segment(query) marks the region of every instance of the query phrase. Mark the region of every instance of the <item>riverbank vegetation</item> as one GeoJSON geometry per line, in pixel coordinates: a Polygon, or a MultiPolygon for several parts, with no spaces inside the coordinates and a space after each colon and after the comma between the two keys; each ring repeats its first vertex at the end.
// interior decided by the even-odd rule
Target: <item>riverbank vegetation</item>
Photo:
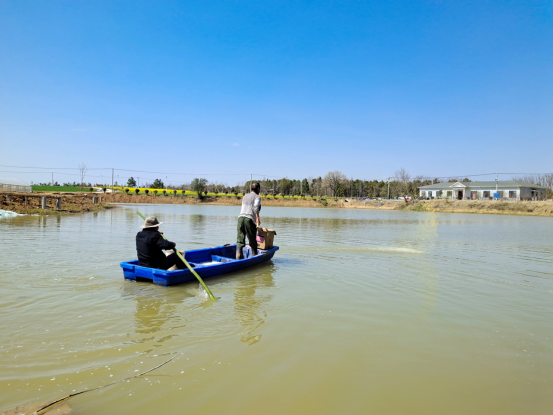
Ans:
{"type": "MultiPolygon", "coordinates": [[[[415,201],[409,202],[393,200],[360,200],[341,198],[325,197],[320,198],[268,197],[263,200],[263,206],[276,207],[359,209],[394,210],[426,212],[461,213],[476,213],[539,216],[553,216],[553,201],[511,201],[479,200],[475,201],[465,200],[460,201],[446,200],[415,201]]],[[[242,202],[241,197],[223,197],[205,196],[201,199],[196,197],[154,197],[143,195],[128,195],[115,193],[106,195],[104,200],[111,203],[144,203],[185,204],[222,205],[239,207],[242,202]]]]}
{"type": "MultiPolygon", "coordinates": [[[[323,177],[310,177],[299,180],[283,178],[277,180],[269,179],[257,180],[261,186],[261,196],[267,198],[288,198],[292,199],[317,198],[372,198],[395,199],[401,196],[419,197],[419,187],[440,182],[471,182],[469,177],[434,178],[425,176],[412,176],[404,169],[399,169],[390,177],[383,180],[366,180],[349,178],[340,171],[330,171],[323,177]]],[[[62,186],[49,184],[33,185],[33,191],[62,192],[117,192],[132,195],[198,197],[240,197],[249,192],[251,181],[231,186],[222,183],[210,182],[204,178],[195,178],[188,184],[172,185],[164,183],[161,179],[156,179],[142,187],[137,186],[137,181],[131,176],[127,182],[127,186],[99,184],[93,186],[89,183],[81,186],[76,183],[66,183],[62,186]]],[[[542,174],[513,177],[512,180],[521,181],[539,185],[547,188],[546,198],[553,198],[553,174],[542,174]]]]}
{"type": "Polygon", "coordinates": [[[397,202],[397,210],[425,212],[462,213],[497,214],[506,215],[541,216],[553,217],[553,201],[493,201],[487,200],[431,200],[429,201],[418,201],[407,203],[401,202],[397,202]]]}
{"type": "MultiPolygon", "coordinates": [[[[366,209],[413,211],[422,212],[465,213],[475,213],[538,216],[553,216],[553,201],[507,201],[485,200],[415,200],[410,202],[380,199],[376,200],[360,200],[325,196],[315,197],[283,196],[265,195],[263,202],[263,206],[280,207],[366,209]]],[[[113,207],[110,203],[196,204],[240,206],[242,202],[242,196],[204,196],[200,198],[193,194],[182,196],[156,196],[141,194],[110,193],[99,195],[89,195],[85,196],[81,194],[65,195],[58,193],[41,193],[40,195],[49,195],[47,210],[42,210],[40,204],[42,198],[23,193],[17,194],[12,193],[9,201],[0,191],[0,209],[21,213],[45,215],[54,214],[65,214],[103,210],[113,207]],[[61,209],[56,209],[56,201],[59,196],[62,200],[61,209]]]]}

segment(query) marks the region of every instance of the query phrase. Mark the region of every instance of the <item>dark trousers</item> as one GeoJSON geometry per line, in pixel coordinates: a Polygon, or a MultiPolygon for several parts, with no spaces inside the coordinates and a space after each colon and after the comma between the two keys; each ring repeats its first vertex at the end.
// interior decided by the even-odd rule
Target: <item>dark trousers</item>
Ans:
{"type": "Polygon", "coordinates": [[[182,269],[186,268],[186,266],[180,258],[173,251],[173,253],[167,256],[165,262],[165,264],[161,267],[159,269],[167,270],[168,269],[175,265],[176,265],[178,269],[182,269]]]}
{"type": "Polygon", "coordinates": [[[238,217],[237,234],[237,250],[241,250],[245,245],[245,237],[247,236],[253,255],[257,255],[257,242],[256,238],[257,232],[257,227],[253,220],[249,218],[243,217],[238,217]]]}

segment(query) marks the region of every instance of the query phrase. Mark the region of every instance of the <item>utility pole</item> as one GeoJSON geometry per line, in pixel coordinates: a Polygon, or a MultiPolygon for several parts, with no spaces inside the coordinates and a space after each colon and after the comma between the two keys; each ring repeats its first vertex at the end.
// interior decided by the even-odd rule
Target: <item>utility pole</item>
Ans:
{"type": "Polygon", "coordinates": [[[139,182],[139,177],[137,177],[138,181],[138,189],[140,187],[139,182]]]}
{"type": "Polygon", "coordinates": [[[54,173],[52,171],[52,187],[54,184],[54,175],[53,177],[54,173]]]}
{"type": "Polygon", "coordinates": [[[496,195],[498,194],[498,173],[496,173],[496,195]]]}
{"type": "Polygon", "coordinates": [[[390,197],[390,178],[386,179],[388,180],[388,196],[387,198],[389,201],[390,197]]]}
{"type": "Polygon", "coordinates": [[[113,191],[114,181],[114,170],[112,167],[112,187],[111,185],[112,189],[112,194],[114,190],[113,191]]]}

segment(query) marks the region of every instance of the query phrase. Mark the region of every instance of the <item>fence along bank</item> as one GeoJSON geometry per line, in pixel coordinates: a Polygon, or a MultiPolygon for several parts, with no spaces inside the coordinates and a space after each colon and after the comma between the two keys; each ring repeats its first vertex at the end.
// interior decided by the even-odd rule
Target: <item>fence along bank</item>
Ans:
{"type": "Polygon", "coordinates": [[[546,195],[546,188],[541,186],[518,181],[476,181],[474,182],[454,182],[438,183],[419,187],[420,197],[425,198],[448,198],[459,200],[471,200],[492,199],[492,198],[504,200],[544,200],[546,195]]]}

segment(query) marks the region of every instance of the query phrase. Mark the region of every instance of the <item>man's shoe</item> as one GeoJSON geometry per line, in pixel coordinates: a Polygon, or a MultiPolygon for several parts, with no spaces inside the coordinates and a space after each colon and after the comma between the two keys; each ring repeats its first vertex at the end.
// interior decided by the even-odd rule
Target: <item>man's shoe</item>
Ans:
{"type": "Polygon", "coordinates": [[[236,253],[236,260],[240,260],[244,258],[243,257],[242,249],[239,249],[237,246],[236,253]]]}

